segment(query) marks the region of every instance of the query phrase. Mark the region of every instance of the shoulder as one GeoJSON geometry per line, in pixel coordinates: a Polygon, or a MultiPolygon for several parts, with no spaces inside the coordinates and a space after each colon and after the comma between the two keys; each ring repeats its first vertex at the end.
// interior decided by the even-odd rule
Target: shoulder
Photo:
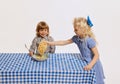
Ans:
{"type": "Polygon", "coordinates": [[[34,37],[34,40],[36,40],[42,37],[36,37],[38,36],[34,37]]]}
{"type": "Polygon", "coordinates": [[[91,42],[95,41],[92,37],[88,37],[86,38],[87,42],[91,42]]]}
{"type": "Polygon", "coordinates": [[[40,37],[36,37],[38,36],[34,37],[33,41],[36,41],[42,38],[40,37]]]}
{"type": "Polygon", "coordinates": [[[72,41],[76,43],[78,39],[78,37],[79,36],[75,35],[72,37],[72,41]]]}
{"type": "Polygon", "coordinates": [[[77,38],[79,36],[75,35],[71,38],[77,38]]]}
{"type": "Polygon", "coordinates": [[[35,40],[39,37],[34,37],[33,40],[35,40]]]}
{"type": "Polygon", "coordinates": [[[54,40],[52,36],[49,36],[47,37],[49,41],[53,41],[54,40]]]}
{"type": "Polygon", "coordinates": [[[96,46],[96,42],[93,38],[89,37],[87,39],[86,37],[87,44],[89,48],[92,48],[96,46]]]}
{"type": "Polygon", "coordinates": [[[77,35],[76,35],[75,34],[72,38],[73,41],[79,38],[78,37],[77,35]]]}

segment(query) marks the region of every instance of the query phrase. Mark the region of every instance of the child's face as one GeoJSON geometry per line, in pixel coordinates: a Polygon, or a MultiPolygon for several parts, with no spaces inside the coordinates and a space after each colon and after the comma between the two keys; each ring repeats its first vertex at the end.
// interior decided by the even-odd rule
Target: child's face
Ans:
{"type": "Polygon", "coordinates": [[[74,32],[75,32],[77,36],[81,36],[83,34],[84,30],[85,29],[81,27],[80,24],[75,24],[74,27],[74,32]]]}
{"type": "Polygon", "coordinates": [[[46,29],[40,29],[39,32],[40,36],[43,37],[47,36],[48,34],[48,30],[46,29]]]}

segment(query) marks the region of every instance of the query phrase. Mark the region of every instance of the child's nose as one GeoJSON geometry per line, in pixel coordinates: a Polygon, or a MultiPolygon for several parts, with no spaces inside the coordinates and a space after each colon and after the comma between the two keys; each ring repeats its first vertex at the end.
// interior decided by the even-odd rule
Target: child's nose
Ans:
{"type": "Polygon", "coordinates": [[[46,33],[46,31],[42,31],[45,33],[46,33]]]}

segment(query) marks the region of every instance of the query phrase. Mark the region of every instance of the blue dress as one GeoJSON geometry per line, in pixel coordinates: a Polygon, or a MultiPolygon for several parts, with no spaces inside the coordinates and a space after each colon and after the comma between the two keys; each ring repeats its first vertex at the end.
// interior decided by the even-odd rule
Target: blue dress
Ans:
{"type": "MultiPolygon", "coordinates": [[[[92,49],[95,45],[96,47],[96,43],[94,39],[90,37],[88,37],[81,39],[77,36],[76,35],[72,37],[72,41],[77,44],[78,47],[82,56],[82,59],[88,63],[90,63],[94,55],[93,54],[91,50],[91,47],[92,49]]],[[[93,68],[96,72],[96,84],[104,84],[104,78],[105,78],[102,65],[99,59],[98,60],[94,66],[93,68]]]]}

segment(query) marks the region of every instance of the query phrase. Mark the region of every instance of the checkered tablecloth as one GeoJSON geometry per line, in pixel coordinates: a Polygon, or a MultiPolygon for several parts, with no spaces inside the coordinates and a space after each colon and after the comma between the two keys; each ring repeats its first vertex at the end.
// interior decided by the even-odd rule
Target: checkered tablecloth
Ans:
{"type": "Polygon", "coordinates": [[[96,84],[96,80],[95,71],[93,70],[87,71],[83,70],[83,68],[86,64],[86,62],[82,61],[80,57],[80,54],[76,53],[61,53],[49,54],[49,58],[46,61],[40,62],[30,59],[32,58],[26,53],[0,53],[0,84],[96,84]]]}

